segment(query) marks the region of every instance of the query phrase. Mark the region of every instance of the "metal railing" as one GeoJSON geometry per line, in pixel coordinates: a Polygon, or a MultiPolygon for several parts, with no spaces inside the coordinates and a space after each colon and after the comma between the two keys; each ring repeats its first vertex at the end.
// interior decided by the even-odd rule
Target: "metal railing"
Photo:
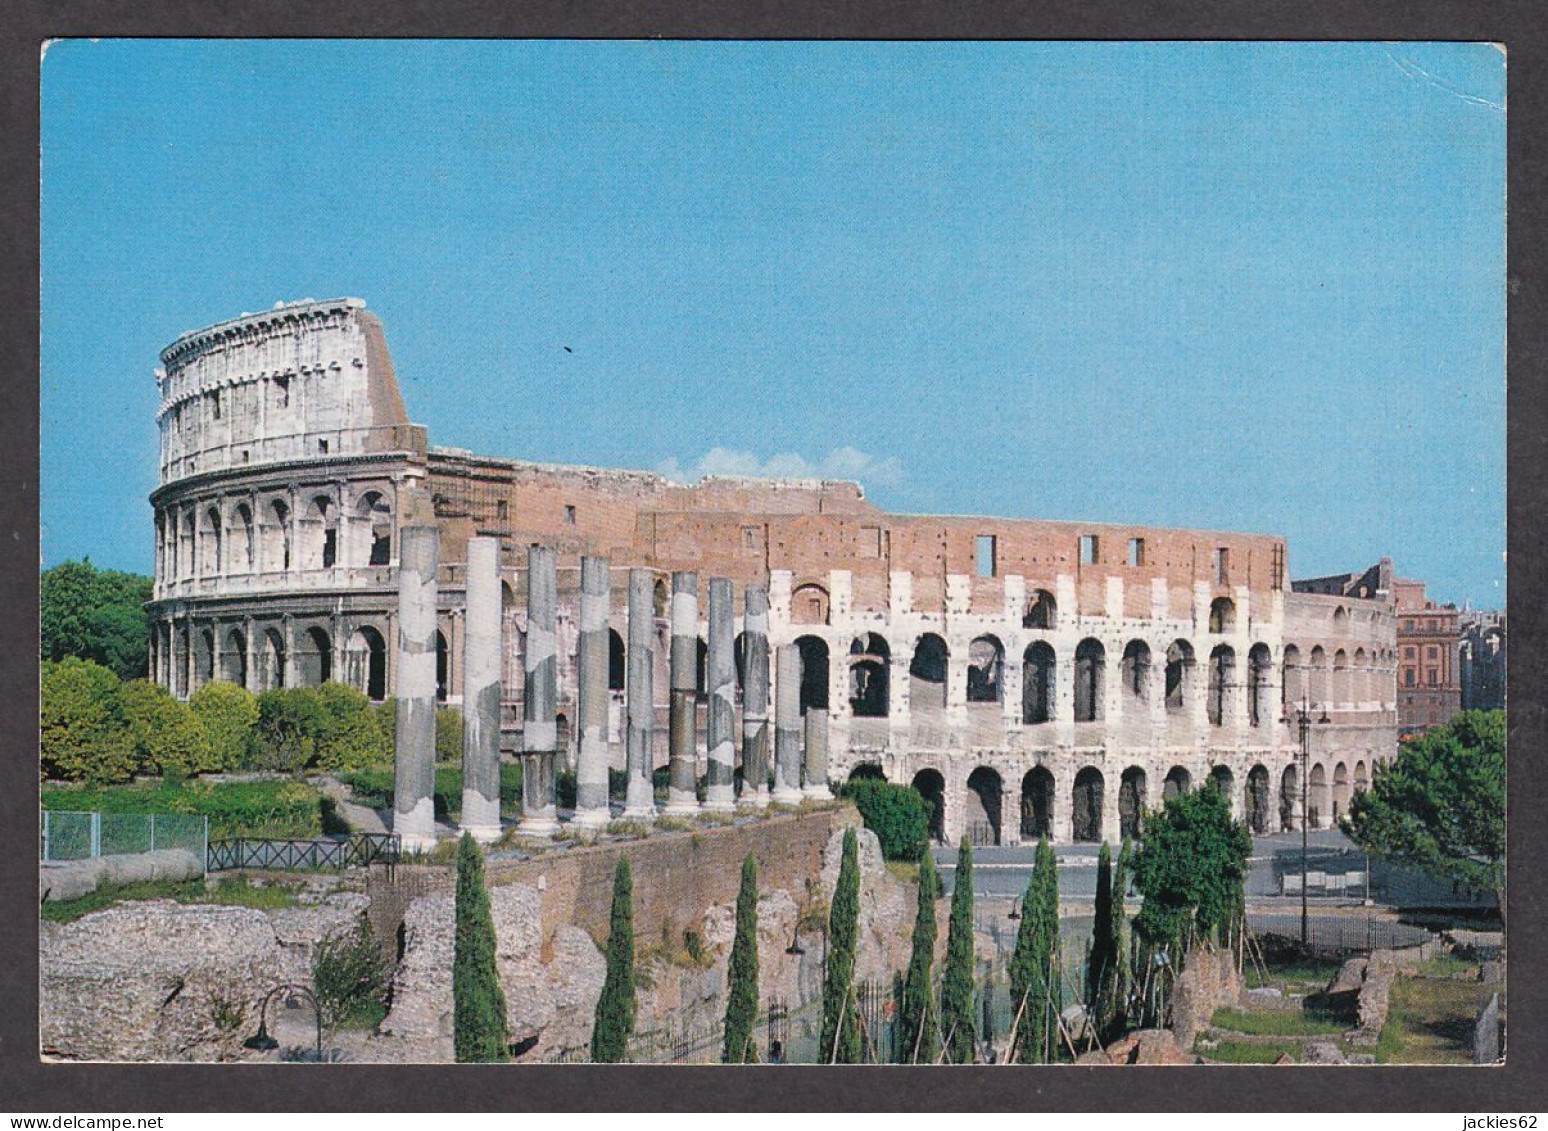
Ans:
{"type": "Polygon", "coordinates": [[[166,849],[184,849],[192,852],[202,861],[208,858],[208,817],[191,814],[156,814],[42,810],[40,825],[40,862],[52,863],[95,858],[108,855],[128,855],[166,849]]]}
{"type": "Polygon", "coordinates": [[[236,869],[274,870],[319,870],[369,866],[374,863],[397,865],[401,856],[401,840],[397,834],[357,834],[345,839],[225,838],[211,841],[208,847],[208,871],[218,871],[236,869]]]}
{"type": "MultiPolygon", "coordinates": [[[[1368,915],[1318,915],[1308,920],[1307,943],[1310,949],[1327,953],[1365,953],[1378,948],[1400,948],[1416,946],[1432,940],[1433,936],[1421,927],[1368,915]]],[[[1293,914],[1263,914],[1250,912],[1247,917],[1249,929],[1257,936],[1275,936],[1297,942],[1300,936],[1300,918],[1293,914]]]]}

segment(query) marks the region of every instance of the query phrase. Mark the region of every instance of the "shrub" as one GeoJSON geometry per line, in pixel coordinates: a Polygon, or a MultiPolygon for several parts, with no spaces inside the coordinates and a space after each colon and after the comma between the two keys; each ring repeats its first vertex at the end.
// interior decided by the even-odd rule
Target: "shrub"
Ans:
{"type": "Polygon", "coordinates": [[[957,866],[955,870],[941,993],[941,1027],[946,1060],[950,1063],[972,1063],[976,1054],[976,1019],[974,1013],[974,976],[975,972],[972,858],[971,844],[965,840],[960,844],[957,866]]]}
{"type": "Polygon", "coordinates": [[[44,777],[75,781],[128,782],[136,767],[135,749],[123,721],[120,679],[110,670],[94,662],[71,657],[57,662],[45,661],[42,666],[40,720],[41,730],[40,767],[44,777]]]}
{"type": "Polygon", "coordinates": [[[189,705],[175,699],[167,689],[151,681],[138,679],[123,684],[120,689],[122,719],[135,755],[137,770],[148,773],[157,773],[176,779],[221,768],[214,756],[206,727],[189,705]]]}
{"type": "Polygon", "coordinates": [[[634,929],[632,906],[632,880],[628,857],[620,854],[615,871],[606,958],[606,973],[603,987],[596,1006],[590,1058],[597,1063],[617,1063],[627,1060],[629,1040],[636,1020],[634,929]]]}
{"type": "Polygon", "coordinates": [[[188,706],[203,725],[209,746],[212,768],[226,770],[248,769],[256,764],[258,709],[257,698],[244,688],[230,682],[215,681],[199,687],[189,698],[188,706]]]}
{"type": "Polygon", "coordinates": [[[325,1025],[375,1028],[385,1014],[386,971],[382,946],[372,935],[363,914],[353,930],[334,934],[321,941],[315,950],[312,970],[313,984],[325,1025]]]}
{"type": "Polygon", "coordinates": [[[854,829],[845,830],[840,867],[829,915],[829,934],[823,994],[823,1017],[819,1047],[819,1063],[860,1063],[862,1058],[859,1009],[855,997],[853,979],[856,960],[860,885],[857,840],[854,829]]]}
{"type": "Polygon", "coordinates": [[[728,988],[721,1062],[737,1064],[756,1061],[756,1046],[753,1038],[758,1008],[757,891],[757,874],[755,858],[750,852],[744,859],[735,914],[735,933],[728,968],[728,988]]]}
{"type": "Polygon", "coordinates": [[[329,681],[315,690],[318,706],[319,729],[316,738],[316,764],[321,769],[337,771],[392,764],[392,745],[385,741],[378,717],[364,693],[347,685],[329,681]]]}
{"type": "Polygon", "coordinates": [[[841,789],[841,796],[854,800],[866,827],[878,837],[884,857],[896,860],[917,861],[928,843],[930,804],[915,788],[875,779],[856,779],[845,784],[841,789]]]}
{"type": "Polygon", "coordinates": [[[470,834],[464,833],[458,845],[453,972],[454,1035],[455,1059],[459,1062],[491,1062],[507,1060],[506,1006],[496,967],[496,938],[484,876],[482,852],[470,834]]]}
{"type": "Polygon", "coordinates": [[[441,708],[436,711],[435,728],[435,759],[439,762],[460,762],[463,754],[463,721],[461,711],[454,708],[441,708]]]}
{"type": "Polygon", "coordinates": [[[309,688],[277,688],[259,694],[257,702],[259,715],[257,731],[260,746],[257,761],[258,768],[297,771],[303,770],[315,760],[317,737],[322,732],[321,706],[315,691],[309,688]]]}

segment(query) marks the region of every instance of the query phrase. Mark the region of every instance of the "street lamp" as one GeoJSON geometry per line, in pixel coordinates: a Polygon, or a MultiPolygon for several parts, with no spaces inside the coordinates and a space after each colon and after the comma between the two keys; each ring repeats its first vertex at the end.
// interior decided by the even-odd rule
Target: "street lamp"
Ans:
{"type": "MultiPolygon", "coordinates": [[[[1301,904],[1300,937],[1303,948],[1307,946],[1309,938],[1308,919],[1308,892],[1307,888],[1308,868],[1309,786],[1309,736],[1313,724],[1309,701],[1305,699],[1295,709],[1295,719],[1287,717],[1281,720],[1285,724],[1293,723],[1297,726],[1301,757],[1301,791],[1302,795],[1301,834],[1301,881],[1300,886],[1301,904]]],[[[1330,721],[1324,708],[1316,721],[1318,725],[1328,725],[1330,721]]]]}
{"type": "Polygon", "coordinates": [[[279,1048],[279,1042],[268,1033],[266,1026],[266,1015],[268,1006],[273,997],[282,992],[305,997],[313,1009],[316,1026],[316,1053],[319,1064],[323,1061],[322,1040],[322,1022],[320,1006],[314,994],[304,986],[289,984],[284,984],[271,989],[263,998],[260,1010],[260,1027],[257,1033],[243,1042],[244,1047],[257,1051],[267,1052],[279,1048]]]}

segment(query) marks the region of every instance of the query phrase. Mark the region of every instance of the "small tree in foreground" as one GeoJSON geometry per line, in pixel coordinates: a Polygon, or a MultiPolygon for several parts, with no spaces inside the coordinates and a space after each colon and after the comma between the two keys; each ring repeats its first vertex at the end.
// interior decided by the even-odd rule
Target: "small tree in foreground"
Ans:
{"type": "Polygon", "coordinates": [[[1048,1063],[1056,1057],[1059,1039],[1058,1028],[1062,1003],[1056,858],[1046,838],[1040,839],[1032,873],[1022,905],[1017,942],[1011,959],[1010,974],[1015,1031],[1014,1058],[1022,1063],[1048,1063]]]}
{"type": "Polygon", "coordinates": [[[933,960],[937,934],[936,903],[940,895],[940,883],[931,852],[927,849],[920,858],[916,913],[910,961],[904,981],[899,1013],[898,1061],[907,1064],[933,1064],[939,1055],[940,1036],[933,977],[933,960]]]}
{"type": "Polygon", "coordinates": [[[972,854],[970,842],[961,843],[953,881],[953,891],[941,991],[941,1023],[947,1061],[955,1063],[972,1063],[976,1056],[976,1021],[974,1007],[974,946],[972,854]]]}
{"type": "Polygon", "coordinates": [[[606,958],[606,977],[596,1008],[590,1058],[597,1063],[618,1063],[626,1060],[637,1011],[634,962],[634,932],[632,908],[632,879],[628,858],[620,855],[615,872],[606,958]]]}
{"type": "Polygon", "coordinates": [[[728,988],[722,1063],[750,1063],[756,1061],[756,1047],[753,1039],[757,1013],[759,965],[757,943],[757,870],[754,856],[750,852],[744,859],[736,908],[736,926],[728,970],[728,988]]]}
{"type": "Polygon", "coordinates": [[[1086,969],[1086,1007],[1091,1023],[1098,1032],[1105,1032],[1114,1011],[1114,998],[1117,979],[1118,943],[1114,923],[1114,894],[1111,849],[1105,840],[1099,849],[1093,928],[1086,969]]]}
{"type": "Polygon", "coordinates": [[[861,1063],[863,1054],[858,1007],[854,994],[853,975],[856,962],[860,882],[857,838],[853,827],[845,830],[841,861],[831,908],[823,1003],[823,1020],[819,1048],[820,1063],[861,1063]]]}
{"type": "Polygon", "coordinates": [[[458,847],[453,980],[455,1059],[459,1062],[491,1062],[507,1060],[506,1007],[497,972],[495,934],[484,877],[482,852],[470,834],[464,833],[458,847]]]}

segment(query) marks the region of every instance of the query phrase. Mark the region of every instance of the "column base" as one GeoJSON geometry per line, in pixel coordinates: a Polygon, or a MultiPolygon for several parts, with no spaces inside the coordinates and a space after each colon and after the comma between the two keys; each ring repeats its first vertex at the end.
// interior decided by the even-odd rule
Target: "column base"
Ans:
{"type": "Polygon", "coordinates": [[[771,798],[773,803],[787,805],[799,805],[806,797],[799,788],[792,787],[777,787],[774,791],[771,798]]]}
{"type": "Polygon", "coordinates": [[[668,801],[660,813],[664,816],[694,816],[701,810],[696,795],[680,796],[669,796],[668,801]]]}
{"type": "Polygon", "coordinates": [[[602,808],[589,810],[576,810],[571,823],[573,827],[583,830],[598,830],[605,829],[610,823],[612,819],[610,809],[602,808]]]}
{"type": "Polygon", "coordinates": [[[802,790],[804,797],[816,800],[829,800],[833,798],[831,787],[827,784],[809,785],[802,790]]]}
{"type": "Polygon", "coordinates": [[[559,832],[561,827],[556,817],[551,814],[536,814],[529,817],[523,817],[517,826],[517,832],[521,835],[535,837],[550,837],[559,832]]]}
{"type": "Polygon", "coordinates": [[[503,828],[498,825],[461,825],[458,830],[459,836],[464,833],[471,835],[476,841],[482,844],[488,844],[499,840],[503,834],[503,828]]]}
{"type": "Polygon", "coordinates": [[[736,808],[741,809],[749,809],[762,810],[767,808],[770,800],[768,790],[764,788],[753,792],[745,792],[737,799],[736,808]]]}
{"type": "Polygon", "coordinates": [[[659,813],[653,804],[648,806],[625,807],[621,815],[621,819],[627,821],[654,822],[659,813]]]}
{"type": "Polygon", "coordinates": [[[401,852],[406,853],[428,852],[433,850],[439,842],[437,836],[416,833],[399,834],[401,852]]]}
{"type": "Polygon", "coordinates": [[[736,800],[734,796],[712,796],[707,798],[702,807],[703,811],[717,813],[727,813],[734,812],[736,805],[736,800]]]}

